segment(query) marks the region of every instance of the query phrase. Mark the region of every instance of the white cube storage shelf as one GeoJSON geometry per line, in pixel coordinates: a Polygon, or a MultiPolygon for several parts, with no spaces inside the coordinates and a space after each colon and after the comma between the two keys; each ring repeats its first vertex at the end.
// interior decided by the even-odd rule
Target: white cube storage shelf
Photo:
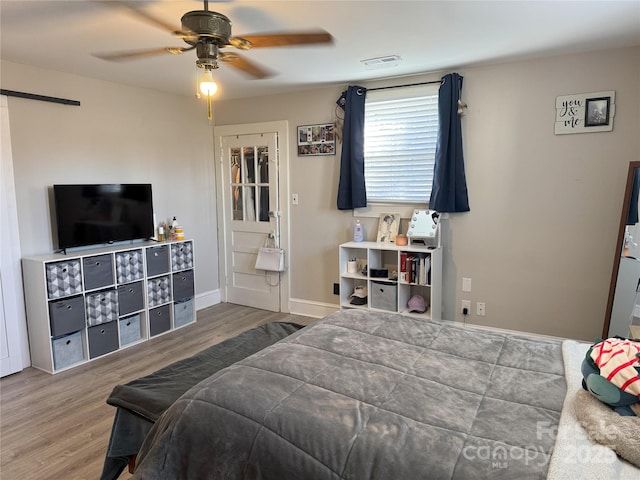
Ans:
{"type": "Polygon", "coordinates": [[[340,278],[340,309],[367,309],[389,313],[399,313],[427,319],[441,319],[442,313],[442,248],[416,245],[397,246],[393,244],[374,242],[349,242],[339,246],[340,278]],[[427,309],[424,313],[409,312],[408,301],[413,295],[419,295],[424,298],[427,309]],[[352,295],[358,286],[367,288],[367,298],[361,305],[351,304],[352,295]],[[348,263],[356,261],[356,272],[348,268],[348,263]],[[414,270],[411,275],[412,266],[414,270]]]}
{"type": "Polygon", "coordinates": [[[56,373],[194,322],[196,318],[194,303],[195,294],[193,240],[159,244],[150,242],[43,256],[22,258],[30,349],[32,366],[50,373],[56,373]]]}

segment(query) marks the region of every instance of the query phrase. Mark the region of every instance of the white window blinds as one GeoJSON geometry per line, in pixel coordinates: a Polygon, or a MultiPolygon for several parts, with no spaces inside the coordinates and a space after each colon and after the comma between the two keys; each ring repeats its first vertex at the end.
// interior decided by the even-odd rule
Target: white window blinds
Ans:
{"type": "Polygon", "coordinates": [[[368,203],[428,203],[432,186],[435,155],[438,127],[438,84],[371,91],[367,92],[365,111],[365,178],[368,203]]]}

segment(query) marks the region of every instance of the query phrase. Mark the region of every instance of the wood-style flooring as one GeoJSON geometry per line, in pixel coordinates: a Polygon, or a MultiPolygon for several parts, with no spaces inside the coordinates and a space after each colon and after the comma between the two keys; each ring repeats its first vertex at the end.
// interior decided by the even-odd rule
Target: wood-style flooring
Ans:
{"type": "MultiPolygon", "coordinates": [[[[0,479],[5,480],[44,480],[48,479],[97,480],[100,476],[116,408],[106,405],[106,399],[116,384],[126,383],[245,331],[268,322],[283,321],[305,324],[313,323],[316,319],[303,316],[275,313],[247,307],[224,303],[198,311],[196,323],[57,374],[51,375],[33,368],[28,368],[19,373],[0,379],[0,479]]],[[[131,476],[126,470],[119,478],[128,480],[131,476]]]]}

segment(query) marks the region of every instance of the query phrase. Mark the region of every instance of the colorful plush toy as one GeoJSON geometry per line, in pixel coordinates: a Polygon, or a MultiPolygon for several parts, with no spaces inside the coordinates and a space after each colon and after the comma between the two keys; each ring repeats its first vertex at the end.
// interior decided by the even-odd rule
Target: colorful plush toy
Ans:
{"type": "Polygon", "coordinates": [[[640,416],[640,342],[621,338],[611,338],[595,343],[588,351],[582,364],[583,388],[588,391],[602,402],[608,405],[619,414],[625,416],[640,416]]]}

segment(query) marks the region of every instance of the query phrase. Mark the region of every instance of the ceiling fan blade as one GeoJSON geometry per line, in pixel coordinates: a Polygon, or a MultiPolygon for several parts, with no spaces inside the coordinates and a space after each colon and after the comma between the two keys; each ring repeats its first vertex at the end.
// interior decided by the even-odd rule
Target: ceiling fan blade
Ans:
{"type": "Polygon", "coordinates": [[[231,44],[236,46],[235,42],[241,44],[243,39],[251,43],[251,48],[275,47],[314,44],[321,44],[332,43],[333,39],[332,35],[325,31],[319,30],[320,31],[306,32],[278,33],[250,35],[239,37],[235,37],[231,39],[231,44]]]}
{"type": "Polygon", "coordinates": [[[196,47],[191,47],[167,47],[151,49],[104,53],[97,53],[92,55],[98,58],[109,61],[125,61],[138,59],[157,55],[170,53],[171,54],[179,54],[191,50],[196,47]]]}
{"type": "Polygon", "coordinates": [[[130,2],[119,0],[104,0],[99,2],[110,7],[120,7],[137,18],[143,20],[152,25],[163,29],[172,33],[177,36],[182,38],[187,37],[193,37],[198,38],[196,33],[189,31],[185,31],[177,28],[173,25],[146,12],[140,9],[134,4],[130,2]]]}
{"type": "Polygon", "coordinates": [[[226,52],[219,53],[218,60],[223,62],[257,79],[264,79],[275,75],[275,73],[234,53],[226,52]]]}

